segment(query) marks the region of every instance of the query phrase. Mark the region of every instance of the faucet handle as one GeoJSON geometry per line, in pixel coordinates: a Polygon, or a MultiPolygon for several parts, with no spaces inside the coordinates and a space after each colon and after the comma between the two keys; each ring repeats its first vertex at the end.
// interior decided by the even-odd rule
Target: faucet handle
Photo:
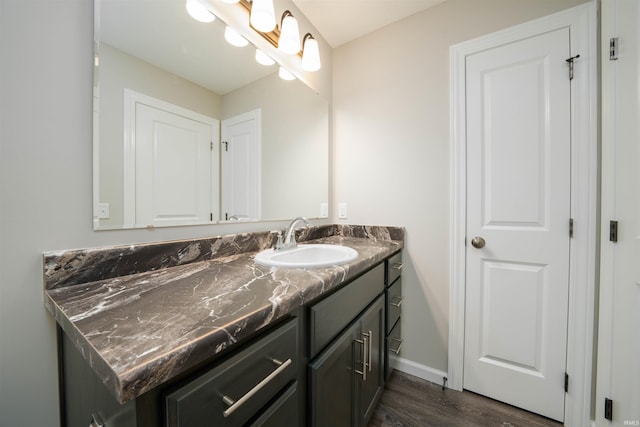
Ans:
{"type": "Polygon", "coordinates": [[[277,233],[277,241],[275,245],[275,249],[279,249],[283,247],[283,238],[282,233],[283,232],[279,231],[277,233]]]}

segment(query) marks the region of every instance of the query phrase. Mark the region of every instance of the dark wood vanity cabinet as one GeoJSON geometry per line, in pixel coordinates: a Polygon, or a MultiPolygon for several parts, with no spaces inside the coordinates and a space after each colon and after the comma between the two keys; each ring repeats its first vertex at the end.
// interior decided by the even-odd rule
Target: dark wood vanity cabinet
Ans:
{"type": "Polygon", "coordinates": [[[309,365],[309,417],[311,426],[366,426],[384,387],[385,306],[383,293],[384,285],[384,265],[380,264],[350,284],[310,309],[310,319],[311,331],[310,338],[312,359],[309,365]],[[335,336],[320,353],[318,343],[325,344],[326,339],[317,337],[335,336]]]}
{"type": "Polygon", "coordinates": [[[95,425],[113,427],[130,426],[143,427],[254,426],[366,426],[382,393],[388,368],[388,352],[394,350],[400,330],[400,280],[401,256],[399,252],[390,259],[380,263],[330,294],[299,308],[280,321],[216,356],[208,362],[122,405],[117,402],[69,339],[60,328],[60,339],[62,403],[62,425],[86,427],[95,419],[95,425]]]}
{"type": "Polygon", "coordinates": [[[402,283],[401,272],[403,267],[402,256],[402,252],[399,252],[389,258],[385,263],[385,295],[386,311],[385,328],[386,334],[384,358],[384,362],[385,380],[388,380],[393,370],[391,362],[393,355],[397,356],[400,352],[402,344],[401,331],[401,307],[403,299],[402,294],[402,283]]]}

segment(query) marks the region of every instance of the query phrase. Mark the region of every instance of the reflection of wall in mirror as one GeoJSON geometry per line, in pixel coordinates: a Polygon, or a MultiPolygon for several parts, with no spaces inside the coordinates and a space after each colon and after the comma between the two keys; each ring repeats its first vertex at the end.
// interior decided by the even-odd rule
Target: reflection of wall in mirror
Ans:
{"type": "Polygon", "coordinates": [[[99,202],[110,204],[110,219],[100,219],[100,226],[107,228],[118,228],[123,226],[123,96],[124,87],[214,118],[220,117],[222,99],[219,95],[193,83],[125,53],[102,42],[100,46],[99,85],[99,117],[99,202]]]}
{"type": "Polygon", "coordinates": [[[222,118],[228,118],[258,108],[262,110],[262,206],[261,210],[263,219],[282,219],[300,215],[311,217],[318,217],[320,204],[328,202],[328,136],[328,103],[299,81],[283,81],[275,73],[224,96],[222,118]]]}

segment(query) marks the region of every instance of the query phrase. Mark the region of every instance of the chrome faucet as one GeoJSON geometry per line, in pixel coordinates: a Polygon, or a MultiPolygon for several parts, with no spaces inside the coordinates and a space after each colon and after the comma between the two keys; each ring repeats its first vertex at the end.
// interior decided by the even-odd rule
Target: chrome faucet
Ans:
{"type": "Polygon", "coordinates": [[[282,236],[279,232],[278,236],[278,240],[275,246],[275,250],[281,250],[293,248],[297,246],[297,243],[295,239],[295,235],[294,231],[296,226],[298,222],[304,222],[307,227],[310,227],[311,225],[307,219],[303,217],[297,217],[291,221],[291,222],[285,230],[285,238],[283,243],[282,236]]]}

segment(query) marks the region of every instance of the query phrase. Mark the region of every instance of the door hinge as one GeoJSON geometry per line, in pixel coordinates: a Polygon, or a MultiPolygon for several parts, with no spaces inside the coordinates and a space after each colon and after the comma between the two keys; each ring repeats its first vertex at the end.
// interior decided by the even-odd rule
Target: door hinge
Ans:
{"type": "Polygon", "coordinates": [[[609,59],[612,60],[617,60],[618,58],[618,37],[614,37],[609,39],[609,59]]]}
{"type": "Polygon", "coordinates": [[[604,411],[604,418],[610,421],[612,421],[613,402],[610,398],[605,398],[604,411]]]}
{"type": "Polygon", "coordinates": [[[228,142],[226,141],[224,141],[221,143],[225,145],[225,151],[228,151],[228,142]]]}
{"type": "Polygon", "coordinates": [[[213,219],[213,213],[210,213],[210,220],[212,223],[213,219]]]}
{"type": "Polygon", "coordinates": [[[569,237],[572,238],[573,238],[574,234],[574,222],[573,218],[570,218],[569,221],[569,237]]]}
{"type": "Polygon", "coordinates": [[[210,150],[213,151],[213,145],[214,145],[212,141],[210,143],[210,150]]]}
{"type": "Polygon", "coordinates": [[[618,221],[611,220],[610,222],[609,231],[609,240],[612,242],[617,242],[618,240],[618,221]]]}
{"type": "Polygon", "coordinates": [[[564,389],[565,393],[568,393],[569,385],[569,374],[565,372],[564,383],[564,389]]]}
{"type": "Polygon", "coordinates": [[[569,78],[571,81],[574,77],[574,60],[580,57],[580,55],[579,54],[564,60],[568,63],[569,67],[569,78]]]}

